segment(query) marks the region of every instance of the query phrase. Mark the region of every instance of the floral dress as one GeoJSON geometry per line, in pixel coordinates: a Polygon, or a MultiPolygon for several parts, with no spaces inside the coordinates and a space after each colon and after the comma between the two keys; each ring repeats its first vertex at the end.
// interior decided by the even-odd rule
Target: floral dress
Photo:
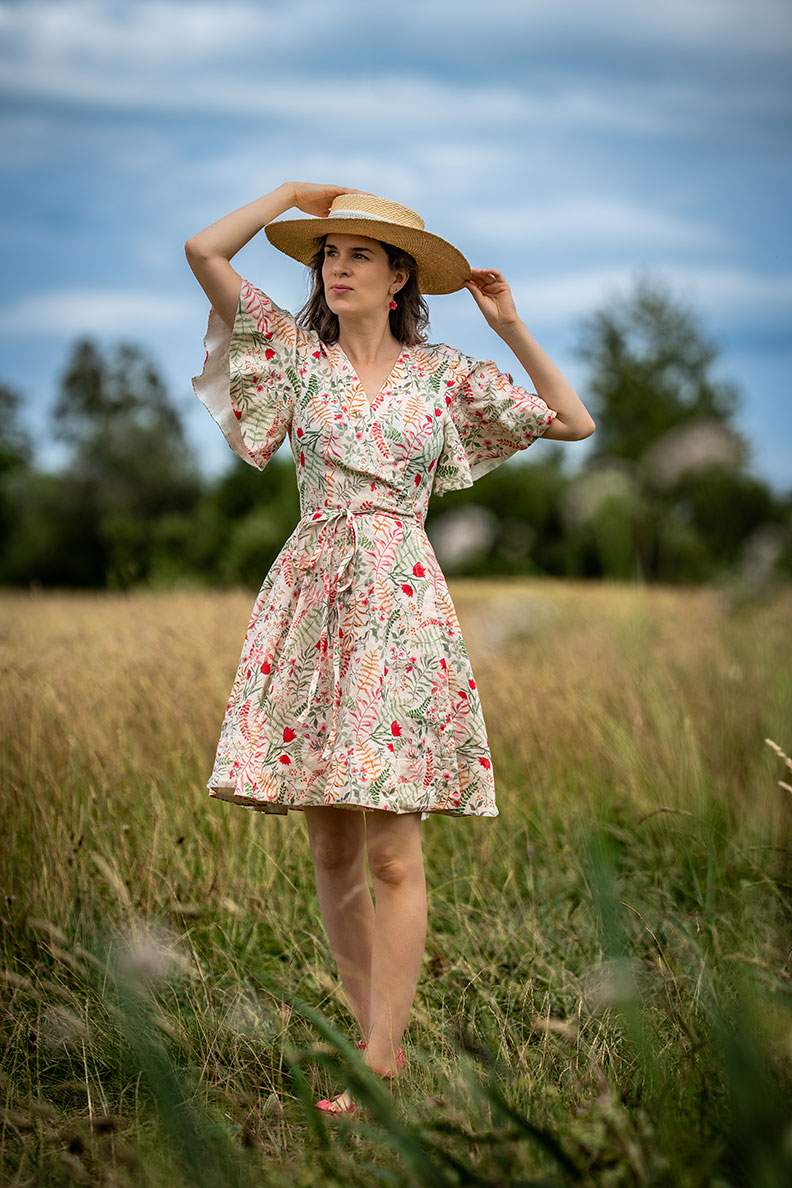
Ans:
{"type": "Polygon", "coordinates": [[[193,390],[218,423],[231,448],[247,463],[263,471],[288,434],[295,465],[302,515],[269,570],[254,603],[223,721],[208,789],[211,796],[260,811],[283,814],[315,805],[457,816],[497,816],[492,762],[479,694],[449,589],[423,525],[431,495],[464,488],[545,433],[557,413],[489,361],[479,362],[446,345],[405,346],[385,384],[370,403],[340,345],[325,343],[243,278],[233,330],[210,309],[202,374],[192,378],[193,390]]]}

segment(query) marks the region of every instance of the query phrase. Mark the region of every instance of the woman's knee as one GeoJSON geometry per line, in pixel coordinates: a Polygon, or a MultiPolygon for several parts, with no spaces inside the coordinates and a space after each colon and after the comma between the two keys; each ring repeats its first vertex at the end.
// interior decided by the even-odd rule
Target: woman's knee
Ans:
{"type": "Polygon", "coordinates": [[[423,858],[421,848],[419,829],[406,830],[402,827],[392,831],[386,828],[372,836],[370,831],[367,841],[368,864],[373,878],[383,883],[395,885],[423,876],[423,858]]]}
{"type": "Polygon", "coordinates": [[[358,868],[363,863],[365,838],[362,820],[357,820],[357,815],[346,810],[318,807],[306,811],[310,848],[315,866],[329,872],[336,872],[358,868]]]}

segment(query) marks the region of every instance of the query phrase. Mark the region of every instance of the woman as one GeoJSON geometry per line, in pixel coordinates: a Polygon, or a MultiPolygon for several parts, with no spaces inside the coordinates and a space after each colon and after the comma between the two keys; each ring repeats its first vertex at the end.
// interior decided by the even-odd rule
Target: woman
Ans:
{"type": "MultiPolygon", "coordinates": [[[[463,488],[541,436],[573,442],[593,433],[594,423],[573,389],[519,320],[508,285],[499,271],[474,269],[454,246],[428,232],[415,211],[369,194],[330,185],[286,183],[199,232],[184,245],[189,264],[211,303],[203,372],[191,382],[235,451],[249,464],[263,470],[288,434],[296,464],[301,519],[267,574],[251,615],[208,787],[212,796],[264,812],[304,812],[321,910],[370,1068],[392,1078],[405,1064],[401,1041],[415,994],[425,944],[427,909],[420,825],[430,814],[496,816],[492,766],[483,714],[455,610],[423,525],[430,494],[463,488]],[[490,361],[480,362],[448,346],[425,343],[428,310],[422,295],[457,291],[466,286],[488,323],[512,350],[540,394],[518,387],[490,361]],[[235,271],[229,261],[262,227],[276,248],[312,267],[313,293],[296,319],[235,271]],[[293,206],[311,218],[277,219],[293,206]],[[376,911],[365,876],[366,856],[374,885],[376,911]]],[[[331,1113],[352,1113],[355,1102],[346,1091],[316,1104],[331,1113]]]]}

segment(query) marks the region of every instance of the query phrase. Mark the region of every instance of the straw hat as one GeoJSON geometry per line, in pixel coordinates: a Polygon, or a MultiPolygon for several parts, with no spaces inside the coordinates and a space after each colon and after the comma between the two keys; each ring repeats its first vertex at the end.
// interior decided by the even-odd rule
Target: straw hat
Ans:
{"type": "Polygon", "coordinates": [[[319,246],[319,238],[327,233],[358,234],[404,249],[414,257],[418,266],[418,285],[421,292],[427,294],[443,294],[460,290],[471,275],[470,265],[464,256],[448,242],[424,229],[424,221],[417,213],[402,205],[370,194],[350,193],[337,196],[331,204],[329,216],[324,218],[282,219],[267,223],[264,230],[270,242],[281,251],[304,264],[309,264],[319,246]]]}

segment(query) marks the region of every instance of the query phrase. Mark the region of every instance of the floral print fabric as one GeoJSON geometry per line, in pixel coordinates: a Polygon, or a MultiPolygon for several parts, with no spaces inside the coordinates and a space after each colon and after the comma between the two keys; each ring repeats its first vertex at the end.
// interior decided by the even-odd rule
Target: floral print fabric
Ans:
{"type": "Polygon", "coordinates": [[[384,386],[370,402],[339,344],[325,344],[244,278],[233,329],[210,309],[203,372],[192,379],[194,391],[214,417],[234,452],[262,471],[288,435],[295,462],[301,518],[269,570],[254,603],[222,725],[213,769],[207,785],[211,796],[265,812],[284,813],[314,805],[451,815],[497,816],[491,754],[476,683],[451,597],[423,524],[431,494],[464,488],[543,434],[557,414],[538,397],[517,386],[490,361],[480,362],[444,344],[404,348],[384,386]]]}

